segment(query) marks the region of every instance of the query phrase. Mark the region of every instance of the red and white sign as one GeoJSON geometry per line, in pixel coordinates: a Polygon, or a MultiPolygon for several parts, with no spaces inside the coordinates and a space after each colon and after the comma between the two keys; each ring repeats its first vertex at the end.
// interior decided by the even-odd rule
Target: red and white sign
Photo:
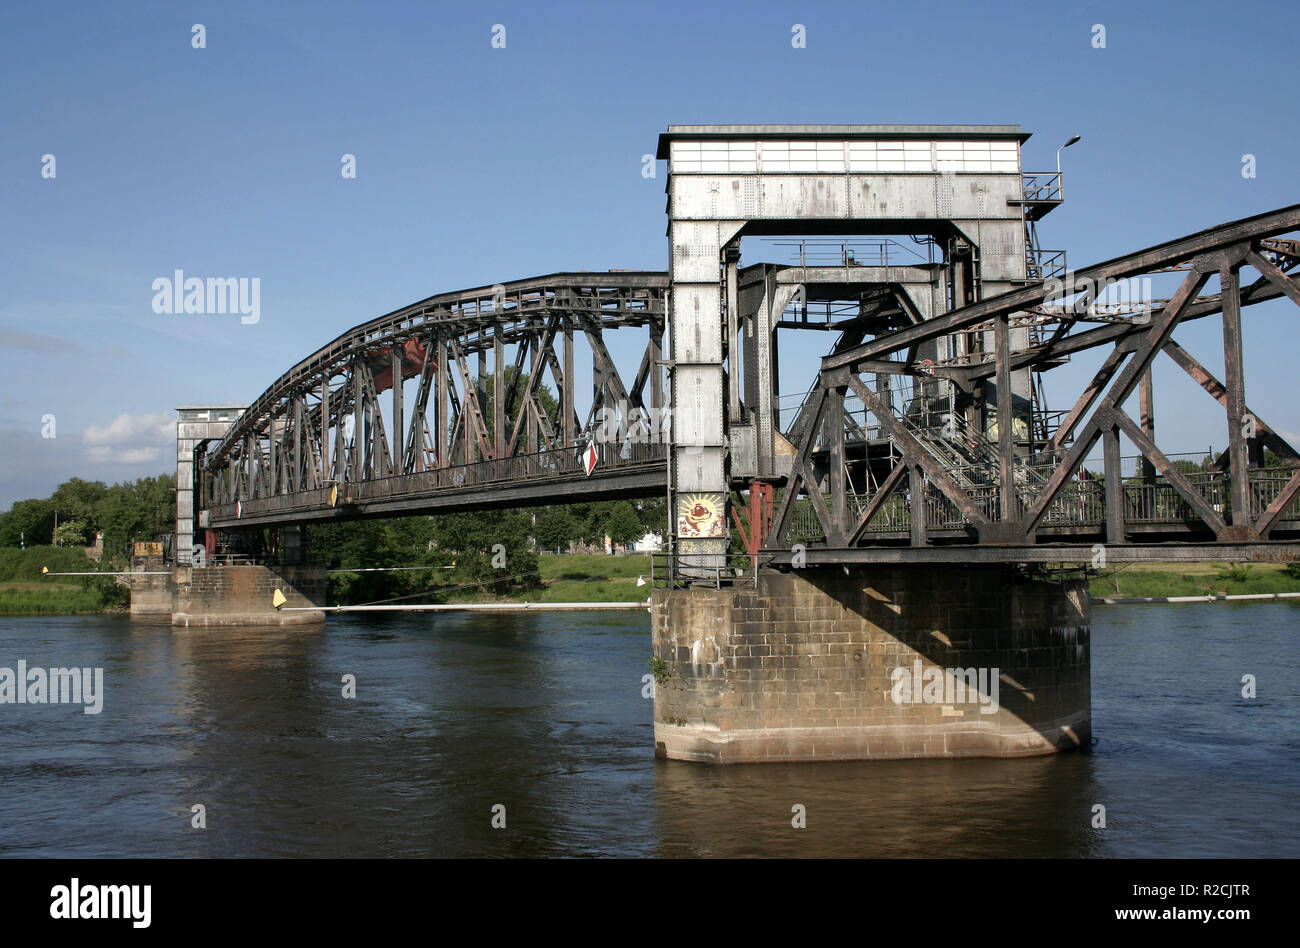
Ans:
{"type": "Polygon", "coordinates": [[[599,458],[593,442],[589,442],[583,457],[584,468],[587,476],[589,476],[597,465],[599,458]]]}

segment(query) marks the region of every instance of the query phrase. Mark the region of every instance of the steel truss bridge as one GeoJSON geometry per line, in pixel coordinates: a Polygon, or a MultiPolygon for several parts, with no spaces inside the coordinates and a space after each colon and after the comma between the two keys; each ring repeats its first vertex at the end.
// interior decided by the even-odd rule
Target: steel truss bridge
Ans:
{"type": "MultiPolygon", "coordinates": [[[[1300,242],[1283,236],[1300,230],[1300,204],[1234,222],[966,305],[928,320],[909,317],[888,292],[861,295],[881,302],[874,313],[845,321],[797,416],[781,433],[793,450],[764,477],[732,478],[731,514],[755,563],[940,562],[1081,562],[1104,542],[1109,559],[1300,559],[1300,454],[1245,401],[1241,315],[1251,305],[1284,297],[1300,306],[1300,242]],[[1150,416],[1150,367],[1163,351],[1206,390],[1206,418],[1227,426],[1228,446],[1208,472],[1184,472],[1156,445],[1150,416]],[[996,420],[1018,418],[1010,374],[1023,369],[1045,374],[1071,355],[1093,349],[1108,351],[1101,368],[1065,412],[1048,424],[1032,420],[1027,431],[996,420]],[[1186,274],[1172,297],[1116,314],[1091,305],[1089,286],[1172,270],[1186,274]],[[1224,379],[1219,380],[1173,338],[1179,325],[1210,316],[1222,316],[1224,379]],[[961,347],[964,355],[935,362],[919,357],[934,340],[963,333],[993,344],[961,347]],[[1140,477],[1121,471],[1120,434],[1142,455],[1140,477]],[[1082,465],[1100,441],[1105,476],[1089,478],[1082,465]],[[994,382],[997,397],[984,406],[970,396],[994,382]],[[1136,391],[1143,405],[1136,421],[1123,406],[1136,391]],[[891,305],[900,319],[879,319],[891,305]]],[[[670,429],[663,423],[674,366],[664,355],[669,275],[661,272],[561,273],[432,297],[347,331],[290,369],[245,410],[222,439],[196,448],[201,528],[226,530],[374,517],[662,495],[667,490],[670,429]],[[603,336],[613,330],[643,332],[647,340],[638,366],[617,367],[603,336]],[[590,351],[592,398],[587,412],[578,412],[575,337],[590,351]],[[602,417],[618,417],[618,437],[601,437],[602,417]]],[[[848,259],[826,276],[837,287],[861,285],[863,269],[848,259]]],[[[879,290],[894,285],[883,272],[879,290]]]]}
{"type": "Polygon", "coordinates": [[[1300,285],[1288,272],[1300,264],[1300,242],[1276,238],[1300,228],[1300,204],[1213,228],[982,301],[829,355],[790,437],[799,447],[763,548],[777,562],[790,562],[792,545],[803,541],[806,563],[979,561],[1088,562],[1101,542],[1109,559],[1294,559],[1300,548],[1300,454],[1245,401],[1241,313],[1246,306],[1283,297],[1300,306],[1300,285]],[[996,381],[995,418],[1014,418],[1010,374],[1017,369],[1050,370],[1071,354],[1109,346],[1105,362],[1043,441],[1021,440],[1010,423],[982,429],[969,426],[957,411],[936,411],[924,396],[897,410],[888,381],[906,376],[946,379],[965,392],[990,377],[996,381]],[[1206,473],[1183,473],[1154,442],[1149,368],[1163,351],[1207,392],[1206,404],[1227,428],[1228,446],[1206,473]],[[1187,273],[1173,296],[1126,314],[1099,313],[1090,296],[1100,284],[1172,270],[1187,273]],[[1225,379],[1219,380],[1173,339],[1179,325],[1213,315],[1222,315],[1225,379]],[[992,350],[930,367],[917,364],[916,353],[925,342],[964,331],[994,338],[992,350]],[[1140,452],[1144,476],[1125,479],[1120,456],[1121,432],[1140,452]],[[872,427],[890,443],[883,465],[874,466],[861,449],[872,427]],[[1104,478],[1079,478],[1082,464],[1100,440],[1104,454],[1104,478]],[[1028,326],[1032,345],[1017,351],[1008,345],[1014,329],[1028,326]],[[1122,406],[1141,387],[1142,418],[1136,421],[1122,406]],[[1263,466],[1265,447],[1275,454],[1273,466],[1263,466]]]}
{"type": "Polygon", "coordinates": [[[664,487],[665,439],[648,425],[663,406],[662,346],[667,276],[662,272],[560,274],[435,296],[349,330],[295,366],[267,389],[202,460],[204,497],[214,529],[661,494],[664,487]],[[634,444],[599,443],[597,467],[587,475],[583,455],[604,411],[637,416],[648,436],[634,444]],[[648,338],[639,367],[628,385],[603,342],[605,331],[643,330],[648,338]],[[592,362],[593,401],[583,420],[576,408],[575,334],[585,340],[592,362]],[[405,386],[393,380],[418,379],[408,415],[405,386]],[[507,366],[507,346],[515,351],[507,366]]]}

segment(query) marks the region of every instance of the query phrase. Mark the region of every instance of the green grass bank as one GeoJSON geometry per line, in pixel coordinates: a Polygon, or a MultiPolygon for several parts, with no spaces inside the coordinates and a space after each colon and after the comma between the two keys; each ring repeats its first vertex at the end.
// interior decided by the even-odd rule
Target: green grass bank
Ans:
{"type": "MultiPolygon", "coordinates": [[[[407,599],[412,602],[470,603],[479,602],[640,602],[649,598],[650,556],[646,554],[611,556],[596,554],[541,554],[539,560],[541,588],[499,597],[476,586],[459,584],[434,570],[429,572],[429,596],[407,599]],[[637,586],[640,577],[647,583],[637,586]]],[[[95,568],[79,550],[41,547],[24,550],[0,549],[0,615],[83,614],[123,610],[123,587],[115,587],[111,580],[92,577],[42,577],[41,566],[48,566],[52,572],[88,570],[95,568]]],[[[1104,569],[1089,581],[1090,594],[1095,597],[1155,597],[1300,592],[1300,569],[1280,564],[1142,563],[1104,569]]]]}

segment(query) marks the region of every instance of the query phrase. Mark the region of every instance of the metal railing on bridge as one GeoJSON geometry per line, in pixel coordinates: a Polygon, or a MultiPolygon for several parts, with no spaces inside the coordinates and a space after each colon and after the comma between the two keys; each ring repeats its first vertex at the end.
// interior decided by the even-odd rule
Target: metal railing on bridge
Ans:
{"type": "MultiPolygon", "coordinates": [[[[447,489],[455,489],[517,481],[533,478],[585,473],[583,457],[587,446],[583,444],[569,449],[545,451],[477,462],[343,485],[348,502],[360,501],[447,489]]],[[[598,459],[594,473],[665,461],[666,443],[624,442],[595,443],[598,459]]]]}
{"type": "Polygon", "coordinates": [[[861,239],[806,238],[795,241],[769,240],[771,246],[786,248],[799,267],[814,268],[864,266],[879,267],[915,266],[933,262],[933,249],[927,257],[911,247],[892,239],[865,240],[861,239]]]}
{"type": "MultiPolygon", "coordinates": [[[[1202,518],[1168,480],[1159,476],[1151,483],[1142,483],[1139,478],[1125,479],[1123,522],[1132,527],[1205,528],[1202,518]]],[[[1101,530],[1107,522],[1104,481],[1101,476],[1068,483],[1048,508],[1041,523],[1044,528],[1084,534],[1101,530]]],[[[912,503],[906,486],[890,494],[863,532],[867,535],[892,535],[905,538],[911,528],[912,503]]],[[[971,528],[973,522],[944,493],[928,482],[924,490],[926,530],[939,534],[971,528]]],[[[1250,515],[1257,519],[1282,492],[1294,472],[1287,467],[1256,469],[1250,472],[1250,515]]],[[[1213,472],[1183,475],[1220,517],[1231,518],[1230,479],[1226,473],[1213,472]]],[[[787,536],[791,543],[814,543],[826,541],[825,532],[810,498],[800,498],[792,511],[787,536]]],[[[992,522],[1000,520],[1000,489],[996,484],[969,488],[966,493],[979,513],[992,522]]],[[[1279,520],[1300,524],[1300,495],[1289,502],[1279,515],[1279,520]]],[[[1038,490],[1017,488],[1018,515],[1023,513],[1038,495],[1038,490]]],[[[856,517],[862,514],[871,498],[870,494],[857,496],[850,508],[856,517]]],[[[830,505],[831,493],[822,492],[823,503],[830,505]]],[[[777,491],[778,503],[785,492],[777,491]]]]}
{"type": "MultiPolygon", "coordinates": [[[[354,482],[327,483],[324,487],[303,491],[255,496],[242,503],[242,515],[273,509],[291,509],[321,507],[344,507],[438,492],[521,483],[538,479],[575,475],[593,476],[663,464],[668,447],[663,441],[590,442],[596,447],[597,463],[590,475],[586,473],[583,456],[588,443],[570,448],[530,453],[354,482]]],[[[234,505],[213,504],[211,508],[213,518],[220,519],[231,517],[234,505]]]]}
{"type": "Polygon", "coordinates": [[[744,554],[700,554],[676,552],[671,548],[651,554],[650,584],[654,589],[684,588],[690,586],[710,586],[717,588],[740,586],[755,586],[760,558],[744,554]]]}

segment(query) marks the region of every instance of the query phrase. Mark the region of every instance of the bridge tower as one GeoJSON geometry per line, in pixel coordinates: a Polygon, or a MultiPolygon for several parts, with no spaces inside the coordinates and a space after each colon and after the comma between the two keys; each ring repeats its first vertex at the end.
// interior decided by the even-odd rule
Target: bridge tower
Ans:
{"type": "Polygon", "coordinates": [[[189,564],[195,540],[196,516],[195,496],[197,483],[194,457],[195,447],[206,441],[218,441],[245,409],[244,405],[222,404],[218,405],[188,405],[177,408],[177,513],[173,560],[179,564],[189,564]]]}
{"type": "MultiPolygon", "coordinates": [[[[779,432],[777,330],[793,302],[806,319],[809,302],[858,299],[864,317],[839,340],[843,349],[890,325],[871,313],[872,302],[885,298],[917,322],[1045,276],[1033,223],[1060,200],[1059,177],[1026,191],[1020,167],[1020,145],[1030,136],[1017,126],[799,126],[671,126],[659,139],[658,158],[668,160],[668,184],[673,445],[669,472],[673,519],[671,525],[677,569],[705,574],[725,566],[728,490],[788,473],[790,452],[779,432]],[[740,269],[742,237],[905,236],[928,253],[877,251],[872,259],[853,255],[852,242],[800,244],[799,267],[740,269]]],[[[931,344],[918,358],[938,361],[995,344],[988,332],[960,334],[931,344]]],[[[1027,369],[1011,373],[1013,429],[1027,423],[1033,391],[1027,369]]],[[[986,427],[994,422],[997,400],[995,382],[968,393],[971,422],[986,427]]],[[[1009,344],[1021,348],[1027,329],[1015,329],[1009,344]]]]}
{"type": "MultiPolygon", "coordinates": [[[[658,158],[668,160],[669,311],[672,429],[669,465],[673,581],[653,596],[653,641],[668,676],[656,691],[655,748],[666,757],[719,762],[1045,753],[1087,742],[1089,731],[1087,596],[1081,585],[1029,582],[1011,565],[947,565],[761,570],[751,561],[752,586],[727,582],[735,572],[729,556],[731,491],[749,491],[749,516],[737,518],[751,555],[761,547],[774,489],[787,482],[795,458],[790,442],[803,426],[838,424],[842,405],[833,405],[829,422],[806,401],[793,425],[782,425],[777,329],[837,329],[836,351],[1046,277],[1033,223],[1060,201],[1060,177],[1026,186],[1019,148],[1029,136],[1017,126],[671,126],[659,139],[658,158]],[[776,239],[798,248],[795,266],[742,265],[741,238],[776,239]],[[854,318],[831,321],[846,305],[857,309],[854,318]]],[[[949,394],[952,412],[995,440],[1018,441],[1029,424],[1033,395],[1030,371],[1020,369],[949,394]],[[996,436],[998,417],[1013,419],[1006,440],[996,436]]],[[[1025,349],[1029,329],[1017,327],[999,338],[987,327],[928,341],[909,358],[937,365],[997,346],[1025,349]]],[[[807,479],[844,491],[844,457],[831,455],[807,479]]],[[[924,378],[908,380],[914,395],[930,395],[924,378]]]]}

